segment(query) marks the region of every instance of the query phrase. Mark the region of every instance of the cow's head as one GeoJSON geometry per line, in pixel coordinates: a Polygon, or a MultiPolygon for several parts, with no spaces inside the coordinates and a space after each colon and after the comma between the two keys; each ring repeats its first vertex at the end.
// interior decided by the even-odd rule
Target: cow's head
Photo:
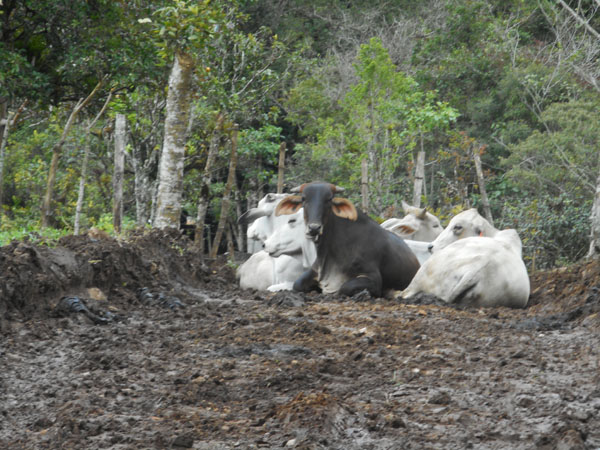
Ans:
{"type": "Polygon", "coordinates": [[[464,238],[476,236],[493,237],[498,231],[483,217],[478,213],[477,209],[473,208],[468,210],[464,211],[453,217],[446,228],[428,247],[430,252],[438,251],[456,241],[464,238]]]}
{"type": "Polygon", "coordinates": [[[282,200],[277,207],[275,211],[275,215],[288,214],[293,214],[304,206],[305,233],[307,237],[317,243],[322,234],[329,217],[333,214],[339,217],[353,221],[357,219],[357,212],[355,207],[348,199],[336,197],[335,194],[343,192],[344,189],[328,183],[319,182],[307,183],[291,190],[297,195],[292,195],[282,200]]]}
{"type": "Polygon", "coordinates": [[[402,205],[406,215],[390,226],[388,229],[405,239],[429,242],[434,240],[444,230],[438,218],[432,214],[428,212],[426,208],[420,208],[412,206],[403,201],[402,205]]]}

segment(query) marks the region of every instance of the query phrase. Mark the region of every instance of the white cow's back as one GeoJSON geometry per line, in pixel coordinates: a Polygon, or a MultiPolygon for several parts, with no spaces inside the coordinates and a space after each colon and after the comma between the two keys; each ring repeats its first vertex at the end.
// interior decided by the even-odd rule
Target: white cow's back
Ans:
{"type": "Polygon", "coordinates": [[[521,242],[515,230],[503,230],[494,237],[471,237],[458,240],[435,252],[421,267],[408,287],[401,293],[404,299],[420,293],[432,294],[449,303],[459,303],[482,307],[501,306],[521,308],[526,306],[530,291],[530,283],[526,268],[521,256],[521,242]]]}

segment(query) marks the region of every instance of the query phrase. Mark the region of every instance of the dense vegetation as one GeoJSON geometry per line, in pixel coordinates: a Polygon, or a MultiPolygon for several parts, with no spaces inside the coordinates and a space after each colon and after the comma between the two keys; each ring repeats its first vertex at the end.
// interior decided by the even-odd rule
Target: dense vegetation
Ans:
{"type": "Polygon", "coordinates": [[[472,157],[476,154],[482,159],[487,193],[496,227],[516,227],[523,239],[526,262],[538,268],[564,264],[584,257],[589,247],[590,217],[599,172],[600,116],[600,17],[598,0],[434,0],[430,1],[264,0],[214,1],[6,0],[0,1],[0,238],[4,241],[40,232],[46,237],[72,232],[84,155],[89,152],[81,228],[97,227],[111,231],[115,115],[124,114],[128,123],[124,187],[124,226],[153,224],[158,186],[158,168],[164,141],[169,75],[175,60],[187,61],[193,70],[190,113],[185,124],[181,206],[194,217],[200,197],[209,196],[207,225],[214,236],[230,164],[232,139],[235,133],[237,167],[228,217],[240,247],[242,230],[234,226],[236,216],[267,192],[276,190],[279,146],[286,143],[286,186],[321,179],[346,187],[349,197],[361,205],[361,166],[366,159],[368,171],[368,211],[375,219],[401,214],[400,200],[411,200],[418,151],[425,153],[425,176],[420,202],[445,221],[460,209],[481,206],[482,196],[472,157]],[[202,189],[209,149],[219,151],[211,168],[208,193],[202,189]],[[51,187],[51,223],[43,224],[41,207],[51,187]],[[53,186],[48,181],[53,155],[59,164],[53,186]],[[95,90],[92,98],[73,116],[77,103],[95,90]]]}

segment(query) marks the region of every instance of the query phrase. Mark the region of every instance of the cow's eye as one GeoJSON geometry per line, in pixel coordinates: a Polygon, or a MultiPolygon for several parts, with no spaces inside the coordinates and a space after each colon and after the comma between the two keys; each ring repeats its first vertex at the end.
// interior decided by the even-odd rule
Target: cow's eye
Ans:
{"type": "Polygon", "coordinates": [[[293,224],[298,220],[294,219],[290,219],[288,222],[288,223],[293,224]]]}
{"type": "Polygon", "coordinates": [[[434,228],[439,228],[439,225],[438,224],[434,224],[433,227],[434,228]]]}
{"type": "Polygon", "coordinates": [[[455,225],[453,228],[454,233],[457,234],[461,233],[463,228],[462,225],[455,225]]]}

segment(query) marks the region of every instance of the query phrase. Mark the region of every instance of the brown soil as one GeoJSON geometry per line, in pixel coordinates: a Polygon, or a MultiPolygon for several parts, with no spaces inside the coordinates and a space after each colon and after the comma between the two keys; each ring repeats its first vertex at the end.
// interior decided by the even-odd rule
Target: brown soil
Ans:
{"type": "Polygon", "coordinates": [[[297,448],[320,449],[600,449],[600,266],[596,261],[532,275],[532,292],[529,307],[523,310],[495,309],[456,309],[424,297],[409,304],[384,299],[350,298],[289,292],[275,294],[240,290],[236,285],[233,268],[223,260],[203,262],[188,246],[189,240],[173,230],[134,234],[127,241],[85,236],[65,238],[54,248],[19,242],[0,248],[0,448],[51,449],[63,448],[104,449],[194,448],[199,449],[297,448]]]}

